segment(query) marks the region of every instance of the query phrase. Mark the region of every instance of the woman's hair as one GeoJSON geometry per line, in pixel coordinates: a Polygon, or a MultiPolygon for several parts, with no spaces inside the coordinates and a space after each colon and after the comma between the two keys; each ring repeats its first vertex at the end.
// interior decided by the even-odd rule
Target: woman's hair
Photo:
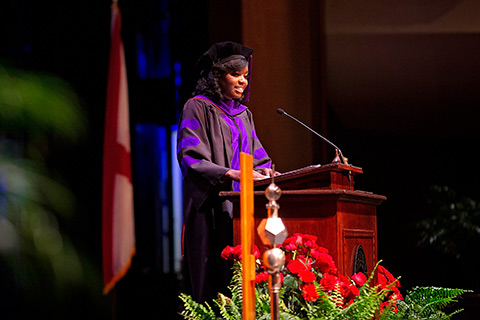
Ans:
{"type": "MultiPolygon", "coordinates": [[[[221,100],[223,99],[223,95],[221,89],[220,82],[220,78],[225,74],[229,73],[233,71],[241,71],[248,65],[248,61],[243,57],[239,57],[226,61],[228,62],[221,63],[221,61],[214,61],[210,71],[204,71],[201,75],[197,82],[195,90],[193,93],[194,96],[200,94],[214,99],[221,100]]],[[[243,102],[244,94],[238,101],[243,102]]]]}

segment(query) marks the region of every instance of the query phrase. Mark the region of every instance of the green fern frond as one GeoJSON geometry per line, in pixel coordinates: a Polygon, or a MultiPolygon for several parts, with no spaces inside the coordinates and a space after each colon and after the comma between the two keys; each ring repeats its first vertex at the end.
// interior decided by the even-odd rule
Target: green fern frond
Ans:
{"type": "Polygon", "coordinates": [[[459,309],[457,310],[456,310],[450,314],[446,315],[448,316],[448,319],[451,319],[452,316],[457,314],[463,311],[465,309],[459,309]]]}
{"type": "Polygon", "coordinates": [[[321,286],[316,286],[320,296],[316,301],[309,303],[303,306],[302,309],[305,313],[308,319],[334,319],[338,317],[342,312],[342,308],[337,303],[338,299],[330,297],[330,293],[327,295],[323,290],[321,286]]]}
{"type": "Polygon", "coordinates": [[[457,297],[467,292],[472,292],[467,290],[461,289],[450,288],[428,287],[416,287],[408,292],[407,297],[413,301],[417,303],[426,303],[431,306],[437,308],[441,309],[445,307],[457,297]]]}
{"type": "MultiPolygon", "coordinates": [[[[397,316],[397,314],[391,304],[383,310],[380,314],[378,318],[378,320],[393,320],[398,319],[397,316]]],[[[397,301],[397,308],[399,303],[404,302],[402,301],[397,301]]]]}
{"type": "Polygon", "coordinates": [[[258,294],[257,292],[256,299],[256,312],[257,316],[259,316],[265,314],[270,314],[270,295],[268,294],[258,294]]]}
{"type": "Polygon", "coordinates": [[[428,316],[434,314],[443,309],[447,306],[453,302],[457,302],[455,298],[467,292],[472,292],[469,290],[450,288],[426,287],[416,287],[409,291],[408,291],[406,296],[404,300],[406,304],[410,305],[417,306],[417,310],[421,315],[428,316]]]}
{"type": "Polygon", "coordinates": [[[380,290],[376,287],[371,287],[366,283],[362,288],[358,297],[356,297],[352,304],[343,309],[340,318],[360,320],[368,320],[373,319],[381,303],[389,291],[385,290],[380,290]]]}
{"type": "Polygon", "coordinates": [[[231,281],[229,286],[228,287],[231,293],[231,299],[236,306],[241,309],[243,302],[243,292],[242,267],[241,263],[237,261],[234,265],[233,268],[233,273],[231,281]]]}
{"type": "Polygon", "coordinates": [[[256,315],[256,320],[270,320],[271,318],[271,317],[270,313],[265,313],[261,315],[256,314],[258,315],[256,315]]]}
{"type": "Polygon", "coordinates": [[[408,291],[403,301],[397,301],[398,313],[382,314],[379,320],[410,319],[414,320],[418,319],[441,320],[449,320],[454,315],[462,311],[462,309],[457,310],[449,314],[447,314],[441,310],[453,302],[456,302],[456,298],[464,293],[471,292],[470,290],[432,287],[416,287],[408,291]]]}
{"type": "MultiPolygon", "coordinates": [[[[344,297],[340,290],[341,290],[340,285],[337,281],[337,283],[333,291],[330,291],[329,295],[328,296],[332,303],[337,306],[337,309],[341,310],[341,307],[344,303],[344,297]]],[[[317,284],[317,290],[321,289],[320,288],[319,284],[318,286],[317,284]]]]}
{"type": "Polygon", "coordinates": [[[184,310],[180,313],[185,319],[198,320],[214,320],[216,317],[215,313],[209,305],[208,303],[201,304],[193,300],[192,296],[182,293],[181,293],[179,297],[184,303],[184,310]]]}
{"type": "MultiPolygon", "coordinates": [[[[280,320],[303,320],[303,319],[295,315],[287,313],[282,313],[281,311],[280,316],[280,320]]],[[[270,317],[265,320],[267,320],[271,319],[271,315],[270,317]]]]}
{"type": "Polygon", "coordinates": [[[231,299],[222,294],[218,294],[218,299],[214,301],[217,306],[218,306],[220,314],[222,317],[222,319],[229,320],[237,320],[242,318],[242,308],[241,304],[240,307],[235,304],[231,299]]]}

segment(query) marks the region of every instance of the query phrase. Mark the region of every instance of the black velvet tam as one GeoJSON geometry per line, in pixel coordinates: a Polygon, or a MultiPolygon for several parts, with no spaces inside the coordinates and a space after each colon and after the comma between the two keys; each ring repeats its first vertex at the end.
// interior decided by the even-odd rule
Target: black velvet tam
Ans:
{"type": "Polygon", "coordinates": [[[196,69],[199,74],[203,72],[209,72],[212,66],[213,62],[220,61],[226,62],[230,57],[235,56],[243,56],[248,62],[254,50],[237,43],[228,41],[224,42],[216,43],[206,52],[200,57],[196,64],[196,69]]]}

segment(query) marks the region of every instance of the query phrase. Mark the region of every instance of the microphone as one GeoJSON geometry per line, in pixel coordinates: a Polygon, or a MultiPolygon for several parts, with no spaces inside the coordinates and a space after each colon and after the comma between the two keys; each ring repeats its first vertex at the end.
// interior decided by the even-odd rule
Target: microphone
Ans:
{"type": "Polygon", "coordinates": [[[348,159],[344,157],[340,149],[334,144],[326,138],[321,135],[309,127],[299,120],[289,114],[282,109],[278,107],[277,112],[281,115],[285,115],[303,126],[322,139],[336,149],[337,156],[334,160],[335,163],[337,157],[343,164],[348,165],[348,159]]]}

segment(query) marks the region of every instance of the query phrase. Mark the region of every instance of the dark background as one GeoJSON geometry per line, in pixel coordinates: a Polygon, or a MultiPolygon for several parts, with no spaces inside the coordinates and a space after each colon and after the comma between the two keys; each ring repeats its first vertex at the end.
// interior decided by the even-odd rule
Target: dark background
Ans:
{"type": "MultiPolygon", "coordinates": [[[[356,180],[356,188],[388,196],[387,201],[379,207],[378,224],[379,255],[385,267],[401,279],[404,289],[417,285],[449,286],[480,290],[480,284],[476,272],[480,266],[476,258],[479,242],[478,208],[480,176],[477,163],[480,68],[480,35],[476,30],[416,33],[405,26],[427,24],[466,6],[464,1],[432,1],[426,6],[376,5],[374,1],[363,7],[336,8],[327,2],[327,69],[328,73],[327,102],[328,137],[338,145],[353,164],[363,168],[365,173],[356,180]],[[460,225],[458,211],[447,211],[442,225],[436,227],[448,236],[441,241],[421,242],[422,235],[432,235],[436,229],[419,227],[419,223],[439,216],[442,209],[466,197],[473,201],[475,210],[467,212],[467,221],[460,225]],[[431,190],[434,185],[447,186],[455,191],[454,198],[431,190]],[[393,27],[400,32],[389,32],[393,27]]],[[[106,85],[110,31],[110,1],[46,1],[8,0],[2,2],[0,9],[1,46],[0,57],[4,63],[20,70],[43,72],[57,76],[71,84],[88,119],[88,134],[76,146],[52,145],[48,160],[75,194],[79,203],[74,225],[66,228],[78,249],[94,262],[97,278],[85,279],[97,285],[99,293],[81,291],[59,306],[34,305],[14,288],[7,287],[1,297],[9,297],[9,307],[4,305],[0,311],[8,318],[18,318],[18,309],[33,307],[32,313],[81,317],[97,315],[120,319],[133,315],[139,318],[173,319],[181,306],[177,296],[181,290],[181,276],[174,272],[164,272],[158,265],[158,231],[152,223],[158,213],[145,201],[157,197],[144,190],[136,192],[137,253],[129,273],[109,296],[101,296],[101,167],[106,85]]],[[[119,2],[123,20],[123,36],[127,62],[132,127],[144,123],[168,126],[175,124],[180,108],[192,92],[193,78],[192,67],[197,58],[215,41],[226,40],[243,41],[236,23],[241,23],[240,2],[196,1],[126,1],[119,2]],[[146,75],[139,63],[138,38],[143,39],[149,68],[146,75]],[[176,62],[182,68],[176,74],[173,70],[176,62]],[[218,17],[217,12],[229,12],[218,17]]],[[[469,310],[479,310],[474,295],[463,302],[469,310]]],[[[273,132],[279,129],[278,124],[269,121],[262,130],[273,132]]],[[[138,172],[134,171],[134,183],[139,181],[138,172]]],[[[480,8],[471,3],[471,12],[480,8]]],[[[287,170],[305,165],[300,162],[287,170]]],[[[143,159],[134,158],[134,166],[143,159]]]]}

